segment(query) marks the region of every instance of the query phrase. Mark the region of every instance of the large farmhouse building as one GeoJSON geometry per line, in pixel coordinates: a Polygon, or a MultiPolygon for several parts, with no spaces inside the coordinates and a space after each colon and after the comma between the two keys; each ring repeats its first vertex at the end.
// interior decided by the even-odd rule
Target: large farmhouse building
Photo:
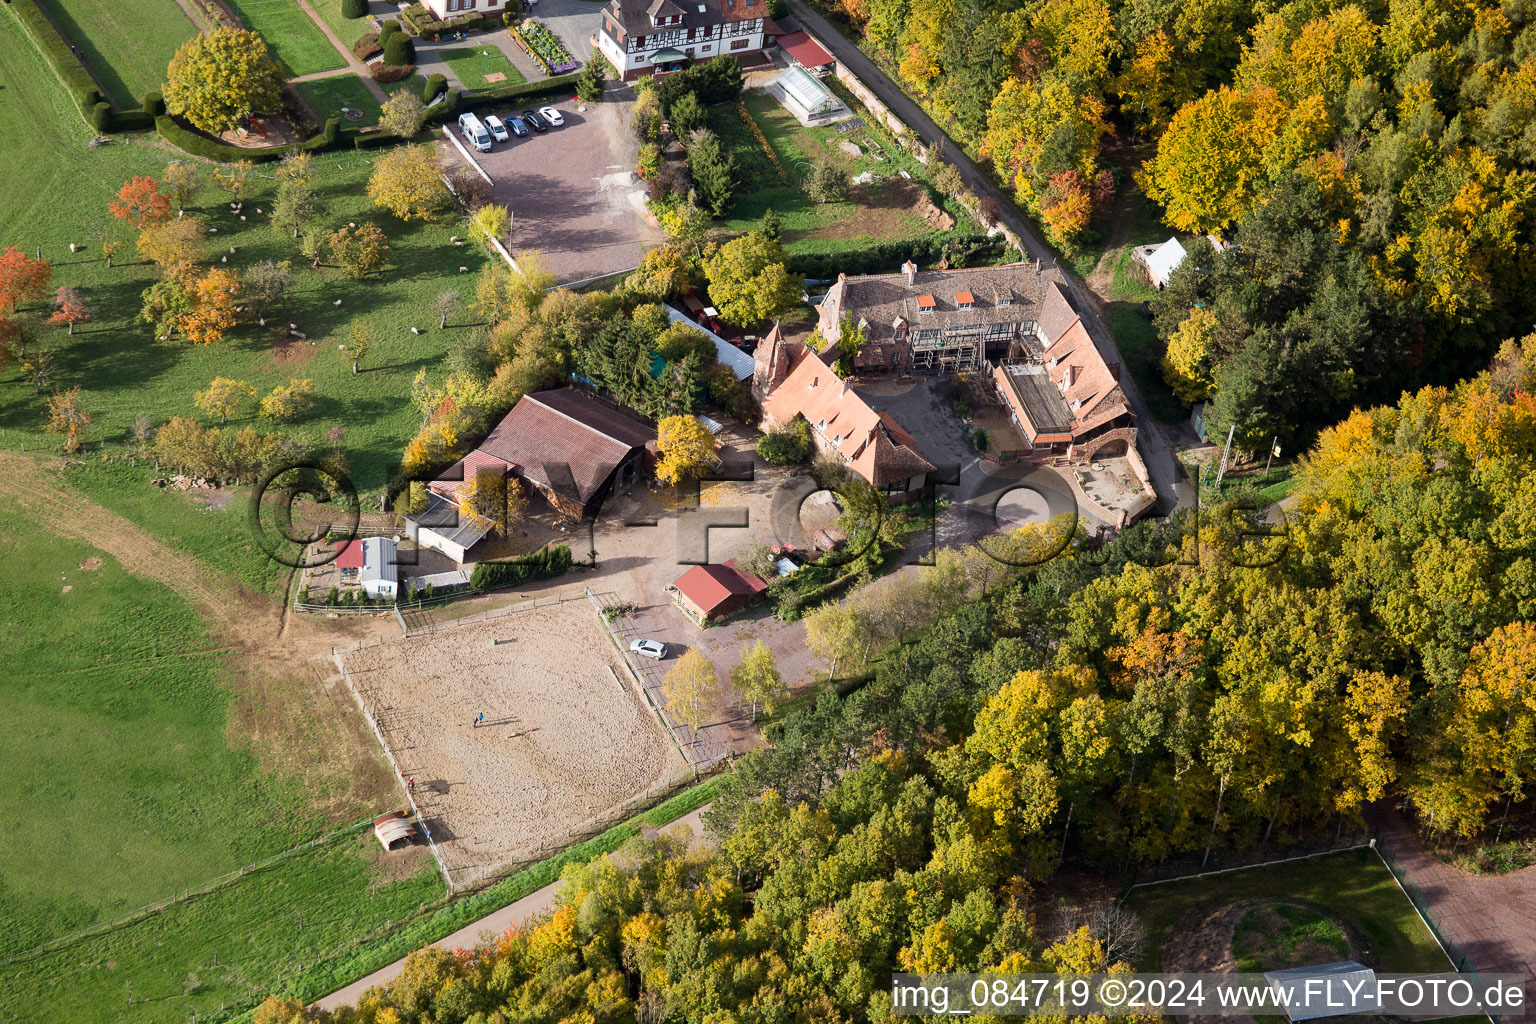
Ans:
{"type": "Polygon", "coordinates": [[[692,63],[724,55],[746,57],[759,54],[764,46],[769,14],[765,0],[611,0],[603,9],[596,46],[618,71],[624,81],[675,70],[692,63]]]}
{"type": "Polygon", "coordinates": [[[461,563],[468,559],[468,551],[486,535],[457,515],[458,491],[484,470],[517,477],[559,512],[573,520],[594,517],[611,491],[629,487],[644,476],[647,448],[657,440],[655,427],[575,390],[561,389],[525,395],[475,449],[429,484],[428,509],[407,519],[408,534],[424,546],[439,550],[461,563]]]}
{"type": "Polygon", "coordinates": [[[813,441],[819,452],[839,459],[861,478],[896,499],[919,491],[935,468],[917,449],[917,441],[889,414],[872,410],[847,382],[839,378],[820,356],[803,345],[783,340],[777,326],[757,349],[758,372],[753,386],[767,397],[762,403],[765,427],[786,424],[801,416],[810,424],[813,441]]]}

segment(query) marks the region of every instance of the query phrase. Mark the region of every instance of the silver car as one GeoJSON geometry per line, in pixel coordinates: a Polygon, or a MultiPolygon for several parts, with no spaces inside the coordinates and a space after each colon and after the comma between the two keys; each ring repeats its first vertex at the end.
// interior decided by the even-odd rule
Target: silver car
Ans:
{"type": "Polygon", "coordinates": [[[483,120],[484,125],[489,131],[496,142],[509,142],[509,134],[507,128],[499,117],[495,115],[487,115],[483,120]]]}
{"type": "Polygon", "coordinates": [[[632,641],[628,647],[631,653],[656,660],[661,660],[666,656],[667,648],[664,643],[647,639],[638,639],[632,641]]]}

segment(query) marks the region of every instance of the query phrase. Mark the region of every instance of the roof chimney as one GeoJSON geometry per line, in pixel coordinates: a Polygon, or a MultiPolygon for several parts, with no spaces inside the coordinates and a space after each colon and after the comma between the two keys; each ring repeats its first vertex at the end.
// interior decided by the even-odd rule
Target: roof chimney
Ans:
{"type": "Polygon", "coordinates": [[[902,265],[902,272],[906,283],[909,287],[914,284],[917,271],[917,265],[910,259],[902,265]]]}
{"type": "Polygon", "coordinates": [[[839,394],[840,399],[846,396],[848,391],[849,386],[847,381],[845,378],[841,383],[839,394]]]}

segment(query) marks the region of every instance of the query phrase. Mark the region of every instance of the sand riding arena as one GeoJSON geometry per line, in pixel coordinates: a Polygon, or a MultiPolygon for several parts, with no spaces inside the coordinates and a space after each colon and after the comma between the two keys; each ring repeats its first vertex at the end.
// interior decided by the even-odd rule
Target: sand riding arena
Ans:
{"type": "Polygon", "coordinates": [[[436,627],[433,631],[339,652],[337,656],[402,775],[414,779],[414,799],[455,888],[470,885],[509,866],[541,858],[608,824],[691,774],[678,750],[633,685],[593,603],[581,598],[510,611],[487,621],[436,627]]]}

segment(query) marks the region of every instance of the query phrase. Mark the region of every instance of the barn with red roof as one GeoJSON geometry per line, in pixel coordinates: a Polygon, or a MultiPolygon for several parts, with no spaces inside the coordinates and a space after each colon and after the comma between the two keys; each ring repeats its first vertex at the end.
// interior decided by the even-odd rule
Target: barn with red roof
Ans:
{"type": "Polygon", "coordinates": [[[741,570],[733,560],[721,564],[695,565],[666,588],[683,613],[700,625],[712,624],[747,607],[766,591],[767,584],[755,574],[741,570]]]}

